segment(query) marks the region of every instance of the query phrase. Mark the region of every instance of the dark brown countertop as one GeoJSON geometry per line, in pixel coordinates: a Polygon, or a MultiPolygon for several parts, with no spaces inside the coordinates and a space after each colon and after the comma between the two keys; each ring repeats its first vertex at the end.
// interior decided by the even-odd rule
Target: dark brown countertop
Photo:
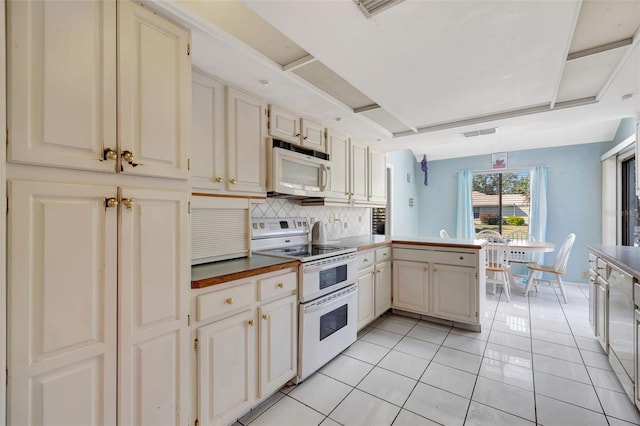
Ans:
{"type": "Polygon", "coordinates": [[[299,261],[288,259],[254,254],[249,258],[242,258],[191,266],[191,288],[194,289],[204,288],[210,286],[274,271],[295,267],[299,266],[299,261]]]}
{"type": "Polygon", "coordinates": [[[640,247],[624,246],[589,245],[587,249],[593,252],[621,270],[631,275],[640,281],[640,247]]]}

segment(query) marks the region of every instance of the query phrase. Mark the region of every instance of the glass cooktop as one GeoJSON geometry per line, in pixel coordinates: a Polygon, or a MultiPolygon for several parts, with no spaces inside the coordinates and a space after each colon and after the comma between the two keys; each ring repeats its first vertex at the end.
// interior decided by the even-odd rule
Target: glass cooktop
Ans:
{"type": "Polygon", "coordinates": [[[355,249],[341,246],[323,245],[313,244],[308,244],[284,247],[275,248],[257,251],[256,253],[297,259],[301,261],[307,261],[355,251],[355,249]]]}

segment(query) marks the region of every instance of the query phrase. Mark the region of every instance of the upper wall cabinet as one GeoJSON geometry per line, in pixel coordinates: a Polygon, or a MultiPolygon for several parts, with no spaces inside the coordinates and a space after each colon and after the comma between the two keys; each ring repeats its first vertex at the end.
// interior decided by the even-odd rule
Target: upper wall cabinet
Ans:
{"type": "Polygon", "coordinates": [[[8,158],[13,162],[97,171],[177,178],[187,178],[187,156],[190,70],[189,33],[139,5],[126,1],[117,3],[112,1],[66,2],[17,1],[8,3],[8,129],[9,135],[8,158]]]}
{"type": "Polygon", "coordinates": [[[374,203],[386,203],[387,197],[387,183],[386,168],[386,153],[375,149],[376,148],[368,147],[369,171],[369,181],[368,201],[374,203]]]}
{"type": "Polygon", "coordinates": [[[266,197],[266,147],[265,138],[266,132],[267,104],[263,100],[231,87],[227,87],[227,176],[227,190],[232,191],[258,194],[266,197]]]}
{"type": "Polygon", "coordinates": [[[368,201],[368,154],[367,145],[351,139],[350,144],[350,193],[351,201],[355,203],[359,203],[368,201]]]}
{"type": "Polygon", "coordinates": [[[269,135],[275,138],[281,139],[319,151],[326,152],[325,144],[324,131],[322,125],[311,120],[301,118],[297,115],[273,105],[269,105],[269,121],[268,125],[269,135]]]}
{"type": "Polygon", "coordinates": [[[349,197],[349,148],[349,137],[331,129],[327,129],[327,146],[330,157],[331,163],[328,176],[329,176],[326,194],[327,198],[347,201],[349,197]]]}
{"type": "MultiPolygon", "coordinates": [[[[636,143],[635,141],[636,149],[636,154],[635,158],[640,160],[640,113],[638,113],[636,117],[636,143]]],[[[637,197],[640,197],[640,173],[636,171],[636,193],[637,197]]],[[[638,162],[635,163],[638,164],[638,162]]]]}

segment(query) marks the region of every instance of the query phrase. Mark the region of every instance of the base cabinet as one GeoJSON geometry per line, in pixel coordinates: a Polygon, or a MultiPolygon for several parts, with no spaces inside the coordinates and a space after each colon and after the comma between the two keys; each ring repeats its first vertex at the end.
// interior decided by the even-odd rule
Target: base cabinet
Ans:
{"type": "Polygon", "coordinates": [[[598,277],[598,284],[595,291],[596,295],[596,336],[602,347],[605,352],[608,353],[608,321],[609,293],[609,284],[604,280],[598,277]]]}
{"type": "Polygon", "coordinates": [[[374,281],[374,269],[373,266],[358,272],[358,277],[357,281],[358,289],[358,331],[372,321],[375,317],[375,303],[374,296],[375,298],[374,281]]]}
{"type": "Polygon", "coordinates": [[[408,245],[393,245],[393,308],[476,326],[480,327],[480,319],[484,316],[485,286],[484,251],[480,247],[476,250],[470,249],[466,250],[441,247],[418,248],[408,245]]]}
{"type": "Polygon", "coordinates": [[[260,401],[279,389],[297,374],[298,334],[297,269],[290,269],[274,272],[194,291],[192,298],[192,310],[195,314],[194,335],[195,361],[195,386],[197,398],[196,418],[200,425],[227,425],[232,423],[260,401]]]}
{"type": "Polygon", "coordinates": [[[358,330],[359,330],[387,311],[391,306],[392,291],[391,258],[391,247],[384,247],[373,250],[367,250],[359,253],[358,258],[358,330]]]}
{"type": "Polygon", "coordinates": [[[375,270],[374,284],[375,290],[375,306],[374,315],[377,317],[391,308],[392,290],[392,270],[390,261],[380,263],[376,263],[375,270]]]}

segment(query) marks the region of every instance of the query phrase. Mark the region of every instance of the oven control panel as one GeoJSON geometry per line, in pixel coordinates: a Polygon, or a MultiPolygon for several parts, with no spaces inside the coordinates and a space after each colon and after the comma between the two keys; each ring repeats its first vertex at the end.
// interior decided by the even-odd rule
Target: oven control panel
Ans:
{"type": "Polygon", "coordinates": [[[252,239],[268,238],[275,237],[286,236],[303,235],[309,233],[309,224],[306,218],[251,218],[251,233],[252,239]]]}

